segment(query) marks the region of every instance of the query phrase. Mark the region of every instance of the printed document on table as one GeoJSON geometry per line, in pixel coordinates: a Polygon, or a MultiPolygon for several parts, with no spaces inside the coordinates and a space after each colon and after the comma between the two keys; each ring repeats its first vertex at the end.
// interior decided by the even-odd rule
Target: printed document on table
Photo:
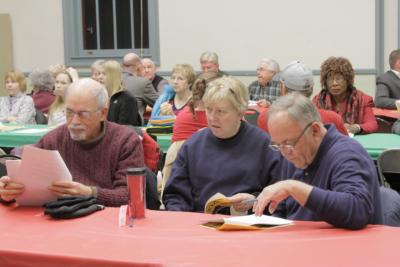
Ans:
{"type": "Polygon", "coordinates": [[[38,206],[48,201],[54,200],[58,197],[48,190],[48,188],[52,182],[60,180],[68,181],[72,181],[72,177],[59,152],[55,150],[46,150],[30,146],[25,146],[23,152],[22,160],[20,162],[11,160],[6,161],[7,172],[11,179],[11,180],[25,185],[25,192],[20,196],[16,200],[19,205],[26,206],[38,206]]]}

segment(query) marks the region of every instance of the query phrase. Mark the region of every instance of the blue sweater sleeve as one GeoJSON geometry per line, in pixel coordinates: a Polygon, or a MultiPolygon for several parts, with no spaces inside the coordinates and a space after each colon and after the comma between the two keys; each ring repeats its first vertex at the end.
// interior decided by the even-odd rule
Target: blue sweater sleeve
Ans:
{"type": "Polygon", "coordinates": [[[362,228],[369,223],[369,219],[374,212],[374,205],[373,198],[366,182],[369,179],[376,177],[369,177],[368,171],[365,171],[357,160],[349,158],[341,164],[331,164],[338,167],[332,170],[334,175],[331,184],[332,188],[328,190],[314,187],[305,205],[305,207],[313,211],[322,219],[335,226],[351,229],[358,229],[362,228]]]}
{"type": "Polygon", "coordinates": [[[194,203],[192,193],[192,185],[189,178],[187,159],[187,146],[183,144],[174,162],[171,173],[170,177],[166,185],[163,195],[163,202],[167,210],[176,211],[192,211],[194,208],[194,203]]]}

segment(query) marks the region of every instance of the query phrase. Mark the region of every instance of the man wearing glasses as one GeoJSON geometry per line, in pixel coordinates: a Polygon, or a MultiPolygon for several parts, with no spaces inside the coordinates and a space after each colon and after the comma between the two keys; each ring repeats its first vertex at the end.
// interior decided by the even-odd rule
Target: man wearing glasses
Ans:
{"type": "MultiPolygon", "coordinates": [[[[106,121],[109,100],[107,92],[103,85],[89,78],[72,83],[65,93],[67,123],[46,134],[36,145],[37,147],[50,150],[58,150],[70,171],[74,181],[62,182],[54,182],[48,188],[58,196],[92,195],[97,197],[98,203],[108,206],[119,206],[128,203],[128,194],[126,182],[126,171],[128,167],[140,167],[144,166],[143,152],[141,142],[137,134],[127,127],[106,121]]],[[[11,201],[24,192],[24,185],[12,182],[5,176],[0,179],[0,190],[1,198],[6,201],[11,201]]]]}
{"type": "Polygon", "coordinates": [[[339,133],[333,125],[326,126],[322,124],[317,110],[309,99],[297,93],[291,93],[280,98],[273,103],[268,113],[268,126],[272,141],[270,147],[281,152],[285,160],[282,165],[282,178],[286,179],[264,188],[253,207],[253,211],[258,215],[262,214],[267,206],[270,212],[277,216],[297,220],[325,221],[337,227],[352,229],[359,229],[369,224],[382,223],[381,204],[377,174],[373,161],[358,142],[339,133]]]}

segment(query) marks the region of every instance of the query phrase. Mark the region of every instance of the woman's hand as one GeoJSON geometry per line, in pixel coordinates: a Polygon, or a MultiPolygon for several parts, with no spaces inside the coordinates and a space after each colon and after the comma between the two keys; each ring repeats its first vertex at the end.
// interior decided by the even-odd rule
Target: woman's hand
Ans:
{"type": "Polygon", "coordinates": [[[165,102],[160,105],[160,115],[174,115],[172,105],[170,103],[166,102],[165,102]]]}

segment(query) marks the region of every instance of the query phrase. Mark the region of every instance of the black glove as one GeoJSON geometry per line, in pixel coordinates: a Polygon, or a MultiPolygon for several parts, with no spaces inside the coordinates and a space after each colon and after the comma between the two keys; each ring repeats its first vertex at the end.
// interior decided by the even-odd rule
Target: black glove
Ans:
{"type": "Polygon", "coordinates": [[[95,197],[91,196],[71,196],[59,198],[55,201],[48,202],[43,205],[45,209],[45,214],[50,216],[54,218],[64,219],[75,218],[85,216],[90,214],[96,211],[104,209],[104,206],[100,205],[96,203],[97,201],[95,197]]]}

